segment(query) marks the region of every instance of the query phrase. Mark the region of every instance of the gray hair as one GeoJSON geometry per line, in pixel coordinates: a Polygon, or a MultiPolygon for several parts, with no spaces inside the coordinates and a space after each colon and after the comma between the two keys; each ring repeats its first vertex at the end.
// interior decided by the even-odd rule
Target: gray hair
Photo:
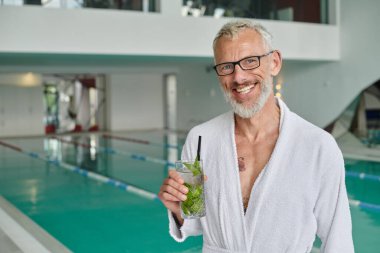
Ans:
{"type": "Polygon", "coordinates": [[[264,45],[266,46],[268,50],[272,50],[273,49],[272,44],[272,40],[273,36],[260,24],[256,22],[250,21],[252,20],[242,19],[244,20],[232,21],[231,21],[225,24],[219,31],[215,37],[213,43],[213,48],[215,51],[215,47],[218,40],[223,37],[234,38],[236,38],[241,31],[247,29],[251,29],[257,32],[261,35],[264,45]]]}

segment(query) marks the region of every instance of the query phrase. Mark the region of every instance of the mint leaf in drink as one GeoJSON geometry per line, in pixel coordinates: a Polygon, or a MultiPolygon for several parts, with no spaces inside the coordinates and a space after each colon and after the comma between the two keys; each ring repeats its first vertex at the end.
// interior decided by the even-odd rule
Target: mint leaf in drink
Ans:
{"type": "Polygon", "coordinates": [[[204,207],[204,205],[202,199],[200,199],[198,198],[196,202],[194,202],[191,208],[191,211],[194,213],[201,213],[203,211],[204,207]]]}
{"type": "Polygon", "coordinates": [[[183,202],[182,206],[182,210],[184,214],[189,215],[190,215],[190,211],[186,205],[185,206],[183,202]]]}
{"type": "Polygon", "coordinates": [[[204,215],[205,211],[204,199],[203,192],[204,191],[203,184],[203,179],[201,163],[197,156],[196,160],[193,162],[183,162],[184,167],[191,172],[192,176],[188,175],[190,177],[189,182],[184,182],[184,184],[188,189],[187,197],[185,201],[181,202],[181,206],[183,214],[189,217],[196,217],[199,215],[204,215]]]}
{"type": "Polygon", "coordinates": [[[182,208],[183,212],[187,215],[192,215],[196,214],[201,213],[204,211],[204,204],[202,195],[203,193],[203,186],[201,185],[192,185],[187,183],[183,184],[189,189],[188,193],[185,195],[187,195],[187,199],[186,200],[182,202],[182,208]]]}
{"type": "Polygon", "coordinates": [[[193,171],[193,164],[191,163],[183,162],[183,163],[187,169],[190,169],[188,170],[193,171]]]}
{"type": "Polygon", "coordinates": [[[192,171],[194,176],[196,176],[200,174],[201,174],[201,170],[200,163],[198,159],[196,159],[193,165],[193,171],[192,171]]]}
{"type": "Polygon", "coordinates": [[[189,169],[193,174],[193,176],[196,176],[201,174],[201,170],[200,163],[197,159],[194,163],[195,164],[190,163],[186,163],[186,162],[183,163],[187,169],[189,169]]]}

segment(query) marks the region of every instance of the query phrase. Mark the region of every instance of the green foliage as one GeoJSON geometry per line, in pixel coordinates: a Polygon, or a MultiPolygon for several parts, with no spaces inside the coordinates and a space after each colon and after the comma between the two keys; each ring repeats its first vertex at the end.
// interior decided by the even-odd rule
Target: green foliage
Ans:
{"type": "Polygon", "coordinates": [[[188,163],[184,162],[185,167],[191,171],[192,171],[194,177],[195,176],[199,175],[203,172],[201,172],[201,168],[199,160],[197,160],[192,164],[193,163],[188,163]]]}
{"type": "Polygon", "coordinates": [[[202,213],[204,209],[203,192],[203,185],[193,185],[186,183],[185,184],[185,185],[189,190],[187,194],[187,198],[186,200],[182,202],[182,209],[184,214],[188,215],[192,215],[200,213],[202,213]]]}

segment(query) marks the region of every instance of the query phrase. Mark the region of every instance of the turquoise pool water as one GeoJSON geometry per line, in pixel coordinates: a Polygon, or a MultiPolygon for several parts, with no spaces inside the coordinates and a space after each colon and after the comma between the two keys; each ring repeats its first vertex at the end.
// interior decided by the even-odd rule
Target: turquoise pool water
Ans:
{"type": "MultiPolygon", "coordinates": [[[[101,183],[16,151],[0,146],[0,194],[74,252],[201,252],[202,237],[189,238],[185,243],[176,243],[169,237],[166,210],[159,201],[147,199],[107,184],[101,183]]],[[[167,169],[165,165],[130,158],[131,157],[104,152],[96,152],[99,146],[127,152],[145,155],[166,160],[172,149],[165,147],[167,138],[163,132],[136,132],[134,133],[120,133],[116,135],[152,141],[151,145],[146,145],[113,139],[106,139],[95,135],[81,136],[70,139],[71,143],[65,143],[52,139],[38,138],[5,140],[25,150],[41,154],[48,154],[67,163],[132,184],[146,190],[157,193],[162,181],[166,177],[167,169]],[[92,150],[77,144],[86,144],[95,146],[92,150]]],[[[353,234],[356,251],[360,253],[375,252],[380,248],[380,212],[373,209],[363,209],[352,205],[353,234]]],[[[346,177],[349,199],[380,205],[380,181],[363,180],[353,177],[346,177]]],[[[346,171],[380,175],[380,163],[346,160],[346,171]]],[[[178,141],[180,146],[183,142],[183,138],[178,141]]]]}
{"type": "MultiPolygon", "coordinates": [[[[371,253],[380,252],[380,210],[363,209],[355,207],[351,207],[351,211],[353,227],[353,235],[356,252],[371,253]]],[[[373,204],[380,206],[380,180],[377,181],[373,180],[363,180],[353,177],[346,177],[346,185],[349,198],[362,201],[363,202],[373,204]]],[[[380,163],[363,161],[346,160],[346,171],[349,172],[365,173],[371,175],[380,176],[380,163]]]]}

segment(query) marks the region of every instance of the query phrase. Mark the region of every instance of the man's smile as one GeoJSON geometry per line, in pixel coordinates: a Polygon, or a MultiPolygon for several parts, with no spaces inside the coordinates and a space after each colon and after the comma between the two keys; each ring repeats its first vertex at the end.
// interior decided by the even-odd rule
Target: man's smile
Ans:
{"type": "Polygon", "coordinates": [[[239,87],[235,88],[234,90],[239,93],[242,94],[246,94],[250,92],[253,87],[254,89],[255,85],[247,85],[249,86],[239,87]]]}
{"type": "Polygon", "coordinates": [[[251,93],[252,94],[260,92],[255,88],[259,87],[260,83],[260,81],[256,80],[254,81],[243,84],[238,85],[234,85],[231,92],[236,100],[241,102],[251,97],[251,93]]]}

